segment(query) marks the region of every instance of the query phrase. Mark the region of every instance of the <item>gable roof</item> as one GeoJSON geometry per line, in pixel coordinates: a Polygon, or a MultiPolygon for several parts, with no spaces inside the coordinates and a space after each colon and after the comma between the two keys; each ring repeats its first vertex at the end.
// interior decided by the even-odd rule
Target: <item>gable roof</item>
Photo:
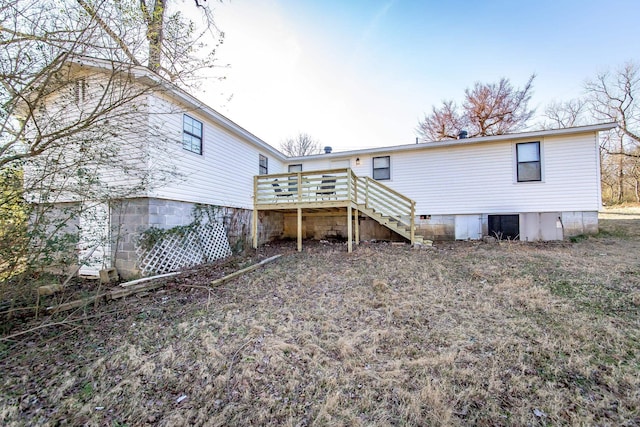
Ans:
{"type": "Polygon", "coordinates": [[[292,157],[287,158],[287,161],[294,161],[307,160],[311,158],[315,159],[349,157],[356,155],[375,154],[383,154],[398,152],[417,150],[425,150],[443,147],[456,146],[461,146],[490,143],[502,141],[529,140],[538,139],[551,136],[558,136],[605,131],[610,130],[618,126],[614,121],[606,123],[558,129],[533,131],[500,135],[449,140],[428,142],[363,149],[306,156],[292,157]]]}

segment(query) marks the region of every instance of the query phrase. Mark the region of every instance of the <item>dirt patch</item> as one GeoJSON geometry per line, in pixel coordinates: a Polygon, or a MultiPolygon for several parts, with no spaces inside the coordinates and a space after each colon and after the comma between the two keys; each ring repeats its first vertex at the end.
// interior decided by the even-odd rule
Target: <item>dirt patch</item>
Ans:
{"type": "MultiPolygon", "coordinates": [[[[0,341],[0,421],[7,425],[35,424],[140,425],[490,425],[587,424],[632,425],[640,423],[640,334],[638,324],[640,312],[640,220],[630,221],[623,235],[609,231],[623,226],[618,222],[603,223],[603,234],[575,242],[486,244],[477,242],[447,242],[422,251],[385,243],[362,244],[349,254],[344,243],[305,243],[303,253],[294,252],[294,243],[267,249],[256,258],[287,252],[275,262],[214,289],[205,288],[208,282],[223,273],[212,267],[191,270],[186,276],[167,282],[165,289],[75,313],[73,317],[54,317],[43,320],[57,325],[39,329],[15,339],[0,341]]],[[[41,320],[22,325],[23,329],[41,326],[41,320]]]]}

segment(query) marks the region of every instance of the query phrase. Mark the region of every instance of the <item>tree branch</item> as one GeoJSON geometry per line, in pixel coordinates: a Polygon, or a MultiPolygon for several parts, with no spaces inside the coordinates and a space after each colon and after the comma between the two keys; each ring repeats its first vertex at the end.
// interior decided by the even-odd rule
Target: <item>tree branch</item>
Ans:
{"type": "Polygon", "coordinates": [[[76,0],[83,8],[100,26],[118,45],[133,64],[140,66],[141,64],[129,49],[124,41],[100,18],[95,10],[88,4],[83,0],[76,0]]]}

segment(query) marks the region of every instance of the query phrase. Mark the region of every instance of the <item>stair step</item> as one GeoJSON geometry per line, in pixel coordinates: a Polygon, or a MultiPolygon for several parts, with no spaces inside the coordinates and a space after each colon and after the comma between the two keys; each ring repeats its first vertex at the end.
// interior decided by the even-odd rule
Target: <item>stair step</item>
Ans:
{"type": "MultiPolygon", "coordinates": [[[[411,226],[403,224],[398,219],[384,215],[372,208],[367,208],[360,204],[359,210],[380,224],[386,227],[409,240],[411,237],[411,226]]],[[[431,246],[433,242],[424,238],[424,237],[415,233],[418,227],[414,226],[413,228],[414,234],[414,242],[423,245],[431,246]]]]}

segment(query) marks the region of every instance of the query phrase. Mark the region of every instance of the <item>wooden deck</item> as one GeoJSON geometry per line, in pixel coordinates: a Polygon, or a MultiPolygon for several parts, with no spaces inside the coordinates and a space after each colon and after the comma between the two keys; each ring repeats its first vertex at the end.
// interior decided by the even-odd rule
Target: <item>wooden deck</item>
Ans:
{"type": "Polygon", "coordinates": [[[297,211],[297,228],[298,250],[302,250],[302,212],[333,212],[346,210],[348,239],[348,249],[351,253],[353,241],[359,242],[358,218],[359,212],[368,216],[414,243],[423,239],[415,234],[415,202],[407,197],[371,178],[356,176],[351,169],[332,169],[315,171],[254,176],[253,247],[257,249],[257,222],[258,212],[262,210],[283,211],[297,211]]]}

